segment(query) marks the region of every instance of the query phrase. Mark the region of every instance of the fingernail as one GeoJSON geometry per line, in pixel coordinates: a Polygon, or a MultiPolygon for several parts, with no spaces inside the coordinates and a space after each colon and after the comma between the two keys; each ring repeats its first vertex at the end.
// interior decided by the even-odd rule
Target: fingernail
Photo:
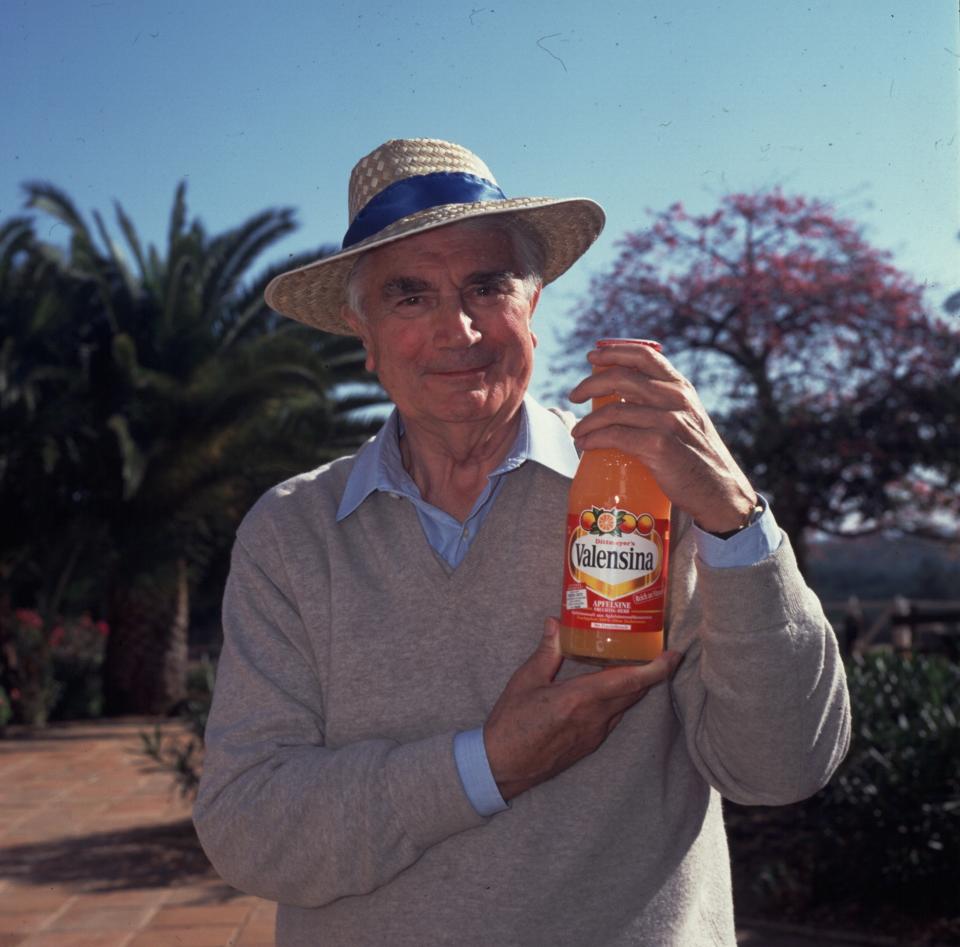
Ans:
{"type": "Polygon", "coordinates": [[[546,619],[544,630],[544,638],[550,638],[554,637],[558,634],[559,624],[557,620],[553,618],[546,619]]]}

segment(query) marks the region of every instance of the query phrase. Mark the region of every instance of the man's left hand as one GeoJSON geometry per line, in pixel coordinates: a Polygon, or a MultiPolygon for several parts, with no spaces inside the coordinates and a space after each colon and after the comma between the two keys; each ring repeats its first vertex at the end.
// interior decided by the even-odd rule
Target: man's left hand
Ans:
{"type": "Polygon", "coordinates": [[[672,503],[688,512],[703,530],[719,533],[737,529],[745,523],[757,501],[757,494],[725,446],[703,406],[693,385],[660,353],[648,345],[612,345],[589,352],[590,363],[605,368],[580,382],[569,395],[576,404],[614,394],[622,400],[604,405],[581,419],[572,431],[578,450],[616,448],[642,459],[672,503]]]}

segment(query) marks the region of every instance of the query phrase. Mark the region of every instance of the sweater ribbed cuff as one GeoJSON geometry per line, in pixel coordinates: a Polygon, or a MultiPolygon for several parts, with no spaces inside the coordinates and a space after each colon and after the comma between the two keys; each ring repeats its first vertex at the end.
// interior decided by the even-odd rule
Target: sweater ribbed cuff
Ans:
{"type": "Polygon", "coordinates": [[[485,821],[474,808],[464,790],[453,753],[454,733],[450,732],[399,746],[390,752],[386,765],[386,781],[392,803],[405,832],[416,845],[427,848],[458,832],[483,825],[485,821]]]}

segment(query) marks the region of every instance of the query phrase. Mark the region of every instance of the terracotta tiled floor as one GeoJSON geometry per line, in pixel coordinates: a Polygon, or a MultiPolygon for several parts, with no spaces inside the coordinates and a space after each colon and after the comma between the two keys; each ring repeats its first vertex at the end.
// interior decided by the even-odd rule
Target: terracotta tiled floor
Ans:
{"type": "Polygon", "coordinates": [[[127,720],[53,726],[43,732],[0,739],[0,947],[273,947],[274,905],[237,892],[218,879],[199,850],[189,822],[189,804],[178,798],[168,774],[154,771],[152,762],[140,752],[140,733],[153,730],[153,721],[127,720]]]}

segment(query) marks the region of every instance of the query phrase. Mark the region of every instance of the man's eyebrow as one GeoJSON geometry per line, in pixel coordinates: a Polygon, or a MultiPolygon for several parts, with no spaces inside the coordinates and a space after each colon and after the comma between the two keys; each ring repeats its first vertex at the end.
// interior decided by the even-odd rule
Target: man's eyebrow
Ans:
{"type": "Polygon", "coordinates": [[[478,271],[469,275],[466,280],[466,284],[487,283],[496,283],[519,277],[513,270],[507,269],[502,270],[482,271],[478,271]]]}
{"type": "MultiPolygon", "coordinates": [[[[400,297],[434,290],[436,288],[429,281],[418,277],[399,276],[388,279],[381,288],[381,298],[387,298],[400,297]]],[[[468,275],[465,280],[465,285],[488,284],[499,283],[519,277],[513,270],[507,269],[476,271],[468,275]]]]}
{"type": "Polygon", "coordinates": [[[432,285],[427,281],[421,278],[400,276],[392,278],[386,281],[381,288],[381,297],[386,298],[415,294],[433,289],[432,285]]]}

